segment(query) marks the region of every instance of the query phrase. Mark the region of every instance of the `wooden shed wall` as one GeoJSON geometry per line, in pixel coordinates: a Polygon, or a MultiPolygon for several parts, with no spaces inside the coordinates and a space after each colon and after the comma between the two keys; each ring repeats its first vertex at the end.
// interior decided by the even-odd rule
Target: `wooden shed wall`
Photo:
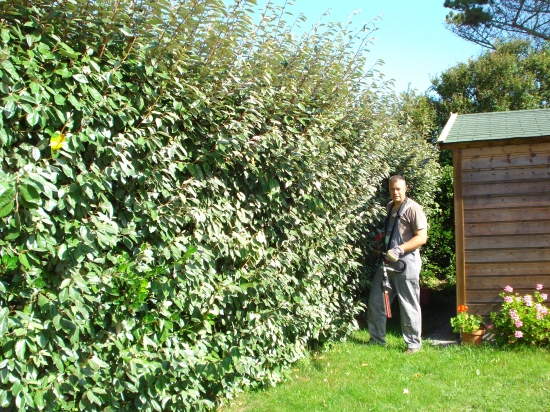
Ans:
{"type": "Polygon", "coordinates": [[[458,302],[467,304],[471,312],[486,316],[492,311],[498,310],[502,300],[499,295],[508,284],[521,294],[532,293],[538,283],[544,284],[544,293],[550,293],[550,142],[543,143],[455,149],[455,197],[457,236],[457,274],[458,302]],[[459,228],[461,220],[464,227],[459,228]]]}

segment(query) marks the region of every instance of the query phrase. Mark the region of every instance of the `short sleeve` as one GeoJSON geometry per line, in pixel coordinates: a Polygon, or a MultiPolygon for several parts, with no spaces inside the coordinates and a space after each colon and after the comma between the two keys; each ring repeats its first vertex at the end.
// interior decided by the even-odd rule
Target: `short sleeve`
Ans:
{"type": "Polygon", "coordinates": [[[415,204],[409,208],[409,221],[413,232],[424,229],[427,229],[428,225],[426,216],[421,206],[417,204],[415,204]]]}

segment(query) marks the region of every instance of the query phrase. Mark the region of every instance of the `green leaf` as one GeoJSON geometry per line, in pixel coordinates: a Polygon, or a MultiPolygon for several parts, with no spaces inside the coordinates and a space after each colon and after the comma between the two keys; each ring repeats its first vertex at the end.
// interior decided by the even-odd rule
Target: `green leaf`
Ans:
{"type": "Polygon", "coordinates": [[[27,114],[26,119],[28,124],[32,127],[37,124],[40,118],[40,114],[38,110],[35,109],[31,111],[31,112],[27,114]]]}
{"type": "Polygon", "coordinates": [[[74,73],[73,78],[79,82],[84,83],[88,83],[88,81],[87,77],[83,74],[75,74],[74,73]]]}
{"type": "Polygon", "coordinates": [[[67,245],[65,244],[61,244],[58,249],[57,252],[57,256],[61,259],[66,259],[67,255],[67,245]]]}
{"type": "Polygon", "coordinates": [[[6,146],[9,146],[11,142],[9,141],[11,140],[6,131],[6,130],[0,127],[0,143],[1,143],[6,146]]]}
{"type": "Polygon", "coordinates": [[[40,196],[36,188],[33,186],[29,184],[23,184],[19,185],[19,191],[25,201],[37,205],[40,203],[40,196]]]}
{"type": "Polygon", "coordinates": [[[22,361],[26,361],[25,356],[26,345],[26,341],[27,340],[24,339],[17,341],[15,345],[15,353],[18,359],[22,361]]]}
{"type": "Polygon", "coordinates": [[[196,246],[191,245],[187,248],[186,252],[183,257],[182,260],[186,260],[194,254],[198,250],[196,246]]]}
{"type": "Polygon", "coordinates": [[[61,283],[59,287],[59,289],[64,289],[68,287],[72,280],[71,278],[65,278],[61,283]]]}
{"type": "Polygon", "coordinates": [[[34,81],[29,84],[29,88],[30,88],[32,93],[35,94],[37,94],[40,90],[40,85],[34,81]]]}
{"type": "Polygon", "coordinates": [[[9,119],[14,116],[14,115],[17,111],[17,105],[14,100],[8,100],[4,105],[4,107],[3,111],[6,118],[9,119]]]}
{"type": "Polygon", "coordinates": [[[59,43],[59,45],[63,48],[59,49],[59,53],[70,58],[71,59],[76,59],[79,57],[80,53],[74,51],[74,50],[64,43],[59,43]]]}
{"type": "Polygon", "coordinates": [[[102,403],[101,399],[96,396],[91,390],[87,390],[89,391],[86,391],[85,395],[91,402],[96,403],[96,404],[101,406],[102,404],[102,403]]]}
{"type": "Polygon", "coordinates": [[[3,390],[1,391],[0,392],[0,407],[5,407],[9,406],[9,403],[7,398],[8,392],[8,391],[3,390]]]}
{"type": "Polygon", "coordinates": [[[34,409],[34,400],[32,396],[29,392],[29,388],[24,388],[22,394],[25,401],[25,406],[29,406],[30,408],[34,409]]]}
{"type": "Polygon", "coordinates": [[[2,61],[1,65],[9,74],[12,78],[12,80],[13,80],[17,81],[21,79],[17,71],[11,61],[7,59],[6,59],[2,61]]]}
{"type": "Polygon", "coordinates": [[[15,194],[16,194],[14,185],[13,187],[11,184],[8,188],[3,191],[0,195],[0,207],[3,207],[7,205],[11,202],[15,200],[15,194]]]}
{"type": "Polygon", "coordinates": [[[51,352],[52,359],[54,364],[57,368],[60,373],[62,373],[65,371],[65,367],[58,353],[53,352],[52,354],[51,352]]]}
{"type": "Polygon", "coordinates": [[[16,256],[12,256],[4,255],[2,258],[2,263],[4,267],[5,270],[9,272],[16,269],[18,265],[18,259],[16,256]]]}
{"type": "Polygon", "coordinates": [[[27,257],[27,254],[21,253],[23,254],[18,255],[18,259],[20,263],[28,269],[32,268],[31,267],[31,265],[27,257]]]}
{"type": "Polygon", "coordinates": [[[81,108],[81,106],[79,102],[73,95],[69,95],[68,99],[71,104],[78,110],[82,109],[81,108]]]}
{"type": "Polygon", "coordinates": [[[88,361],[94,370],[97,370],[107,368],[110,366],[105,362],[103,361],[95,355],[88,361]]]}
{"type": "Polygon", "coordinates": [[[19,381],[18,381],[14,383],[11,388],[11,392],[14,397],[18,395],[23,389],[24,388],[23,384],[19,381]]]}
{"type": "Polygon", "coordinates": [[[4,307],[5,308],[0,309],[0,336],[5,336],[6,333],[8,333],[8,319],[9,309],[4,307]]]}
{"type": "Polygon", "coordinates": [[[44,409],[45,408],[44,397],[44,393],[43,391],[38,389],[39,390],[35,390],[34,397],[34,402],[36,407],[40,410],[44,409]]]}
{"type": "Polygon", "coordinates": [[[98,102],[102,100],[102,96],[96,89],[92,87],[88,87],[88,91],[94,100],[98,101],[98,102]]]}
{"type": "Polygon", "coordinates": [[[65,78],[71,77],[71,72],[66,68],[68,67],[63,67],[61,68],[56,70],[53,72],[65,78]]]}
{"type": "Polygon", "coordinates": [[[15,202],[14,201],[10,201],[12,202],[5,204],[5,205],[0,207],[0,218],[6,217],[7,216],[13,211],[15,206],[15,202]]]}
{"type": "Polygon", "coordinates": [[[31,153],[32,158],[36,161],[38,161],[40,159],[41,155],[40,151],[37,147],[33,147],[31,153]]]}
{"type": "Polygon", "coordinates": [[[69,290],[66,288],[59,293],[58,298],[60,303],[63,303],[69,299],[69,290]]]}
{"type": "Polygon", "coordinates": [[[8,43],[10,40],[10,34],[8,29],[6,28],[5,28],[1,30],[0,34],[2,39],[4,43],[8,43]]]}
{"type": "Polygon", "coordinates": [[[56,93],[54,96],[54,100],[57,105],[64,106],[66,102],[66,99],[61,95],[56,93]]]}
{"type": "Polygon", "coordinates": [[[37,300],[38,305],[41,307],[44,305],[49,303],[50,301],[47,297],[42,294],[39,294],[37,300]]]}

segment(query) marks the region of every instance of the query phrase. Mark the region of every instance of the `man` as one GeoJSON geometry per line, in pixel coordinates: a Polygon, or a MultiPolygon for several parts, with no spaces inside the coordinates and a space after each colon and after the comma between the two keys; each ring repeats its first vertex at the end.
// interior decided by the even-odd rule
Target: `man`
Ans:
{"type": "MultiPolygon", "coordinates": [[[[402,334],[407,346],[406,353],[414,353],[419,351],[421,347],[421,318],[419,277],[421,266],[419,247],[427,242],[427,219],[421,206],[411,199],[406,197],[407,184],[402,176],[391,176],[389,183],[390,195],[392,200],[387,207],[388,215],[385,225],[384,251],[386,251],[387,271],[391,287],[389,298],[390,303],[397,295],[400,308],[400,318],[402,334]],[[398,260],[405,262],[407,268],[401,274],[391,269],[402,269],[402,264],[398,260]]],[[[371,343],[386,345],[386,314],[384,302],[384,292],[381,287],[383,279],[383,268],[381,264],[374,277],[372,289],[369,297],[367,319],[371,343]]]]}

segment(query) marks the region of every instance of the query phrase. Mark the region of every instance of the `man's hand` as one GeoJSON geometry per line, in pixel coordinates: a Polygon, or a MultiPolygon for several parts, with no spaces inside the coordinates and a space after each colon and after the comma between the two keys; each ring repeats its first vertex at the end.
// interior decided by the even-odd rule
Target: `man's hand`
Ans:
{"type": "Polygon", "coordinates": [[[404,253],[403,249],[399,246],[397,246],[387,252],[387,258],[392,262],[397,262],[398,260],[404,253]]]}

